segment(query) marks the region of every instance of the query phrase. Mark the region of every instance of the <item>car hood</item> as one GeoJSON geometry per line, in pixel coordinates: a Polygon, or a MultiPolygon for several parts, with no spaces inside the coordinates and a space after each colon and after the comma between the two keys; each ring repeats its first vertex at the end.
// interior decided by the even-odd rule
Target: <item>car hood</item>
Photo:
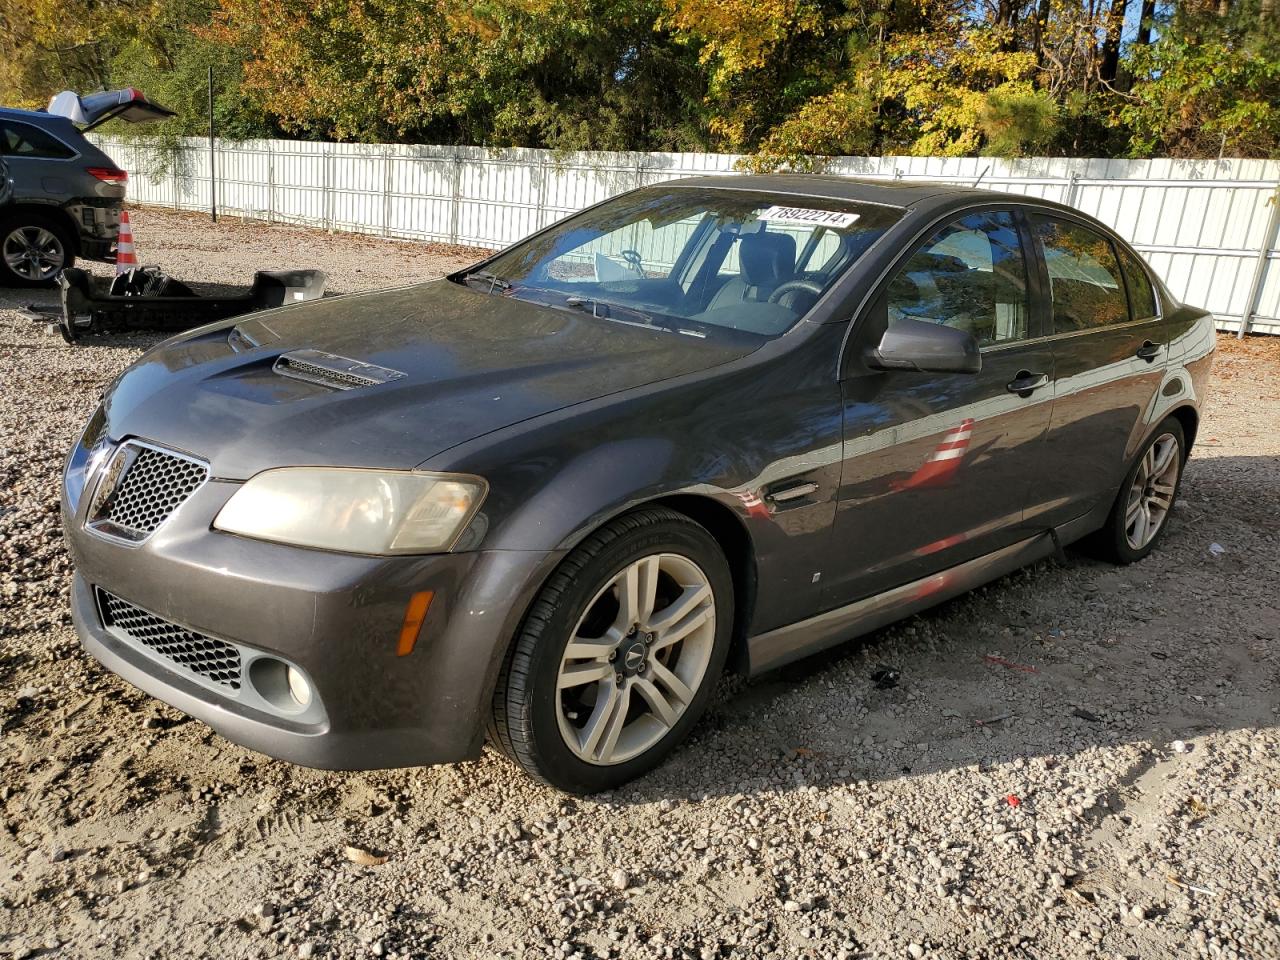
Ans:
{"type": "Polygon", "coordinates": [[[578,403],[716,366],[752,352],[753,343],[704,339],[600,319],[477,291],[446,280],[409,287],[300,304],[200,329],[156,346],[123,374],[106,398],[107,429],[115,441],[132,435],[209,460],[214,476],[241,480],[271,466],[336,465],[409,469],[453,446],[492,431],[578,403]],[[277,372],[279,357],[307,350],[384,369],[383,382],[344,390],[277,372]]]}

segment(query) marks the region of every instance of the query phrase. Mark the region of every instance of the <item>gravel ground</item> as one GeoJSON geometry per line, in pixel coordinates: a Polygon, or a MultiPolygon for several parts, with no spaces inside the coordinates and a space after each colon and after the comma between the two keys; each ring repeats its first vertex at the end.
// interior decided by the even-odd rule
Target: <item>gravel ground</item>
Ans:
{"type": "MultiPolygon", "coordinates": [[[[1066,566],[1048,561],[848,647],[751,683],[730,679],[691,742],[659,771],[614,795],[574,800],[528,783],[493,754],[471,764],[386,773],[332,774],[297,768],[236,747],[103,671],[79,649],[67,612],[69,565],[61,541],[56,496],[61,460],[104,385],[155,338],[138,336],[70,348],[12,309],[51,296],[0,290],[0,853],[0,955],[90,957],[909,957],[1280,957],[1280,472],[1280,340],[1221,341],[1210,406],[1166,542],[1148,561],[1120,570],[1069,552],[1066,566]],[[901,672],[896,686],[880,690],[871,678],[885,664],[901,672]]],[[[144,209],[134,218],[140,257],[191,281],[248,282],[249,265],[324,267],[332,290],[348,291],[437,275],[467,259],[462,251],[277,227],[223,223],[144,209]]]]}

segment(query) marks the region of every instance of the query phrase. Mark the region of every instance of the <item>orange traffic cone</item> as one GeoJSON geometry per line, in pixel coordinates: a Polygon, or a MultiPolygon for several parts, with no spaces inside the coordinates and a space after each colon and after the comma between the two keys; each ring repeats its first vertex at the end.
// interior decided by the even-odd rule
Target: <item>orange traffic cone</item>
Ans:
{"type": "Polygon", "coordinates": [[[129,217],[127,211],[121,211],[117,244],[116,267],[116,275],[124,274],[138,266],[134,250],[133,237],[129,217]]]}

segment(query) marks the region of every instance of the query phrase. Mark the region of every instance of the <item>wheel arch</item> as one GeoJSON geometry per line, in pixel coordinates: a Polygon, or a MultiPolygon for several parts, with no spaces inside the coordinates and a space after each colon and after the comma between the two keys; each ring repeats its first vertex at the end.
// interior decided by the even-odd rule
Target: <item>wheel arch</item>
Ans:
{"type": "Polygon", "coordinates": [[[81,255],[79,227],[76,221],[66,209],[55,204],[42,203],[23,200],[10,203],[0,210],[0,223],[7,223],[19,214],[32,214],[55,223],[61,228],[70,246],[70,252],[77,257],[81,255]]]}
{"type": "MultiPolygon", "coordinates": [[[[589,523],[583,524],[561,542],[564,556],[595,531],[638,510],[654,507],[664,507],[684,516],[705,528],[720,547],[730,568],[734,590],[733,628],[727,668],[735,672],[747,672],[747,636],[754,612],[757,590],[757,567],[754,543],[743,519],[734,509],[709,495],[700,493],[675,492],[629,503],[610,512],[596,515],[589,523]]],[[[542,586],[554,571],[554,567],[542,573],[537,585],[530,593],[529,606],[534,602],[542,586]]]]}
{"type": "Polygon", "coordinates": [[[1189,458],[1196,438],[1200,419],[1198,410],[1190,404],[1184,404],[1169,411],[1167,415],[1178,420],[1183,430],[1185,442],[1184,458],[1189,458]]]}
{"type": "Polygon", "coordinates": [[[749,531],[739,515],[731,508],[711,497],[698,494],[674,494],[645,502],[636,507],[663,506],[687,517],[705,528],[718,543],[730,567],[734,589],[734,621],[727,667],[735,672],[745,673],[747,669],[747,636],[755,605],[757,577],[755,549],[749,531]]]}
{"type": "Polygon", "coordinates": [[[721,548],[729,565],[734,587],[734,622],[726,668],[736,673],[746,673],[748,665],[747,637],[755,606],[757,575],[754,544],[743,520],[732,508],[705,494],[672,493],[629,504],[606,515],[597,516],[592,523],[583,525],[563,541],[561,549],[554,552],[554,560],[534,569],[520,591],[522,599],[494,651],[484,686],[482,724],[492,733],[491,705],[500,667],[513,651],[521,627],[545,586],[575,546],[595,531],[631,513],[651,507],[664,507],[682,515],[705,528],[721,548]]]}

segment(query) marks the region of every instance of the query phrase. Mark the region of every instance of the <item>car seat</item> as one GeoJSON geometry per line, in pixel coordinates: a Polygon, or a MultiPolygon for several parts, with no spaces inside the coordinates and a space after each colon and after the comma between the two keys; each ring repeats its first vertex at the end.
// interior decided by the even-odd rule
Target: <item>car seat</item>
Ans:
{"type": "Polygon", "coordinates": [[[779,285],[793,278],[795,269],[796,247],[795,238],[788,234],[763,232],[744,235],[739,241],[739,276],[730,279],[712,298],[707,310],[723,308],[746,301],[764,302],[779,285]]]}

